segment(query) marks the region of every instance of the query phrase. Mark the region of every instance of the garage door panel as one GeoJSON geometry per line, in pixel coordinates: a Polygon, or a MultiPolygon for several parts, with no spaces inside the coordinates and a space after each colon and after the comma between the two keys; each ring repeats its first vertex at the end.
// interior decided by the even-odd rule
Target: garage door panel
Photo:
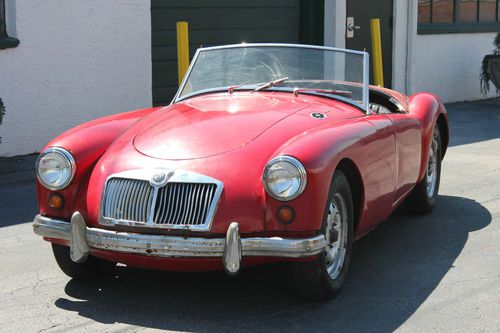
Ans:
{"type": "Polygon", "coordinates": [[[177,47],[173,45],[169,46],[160,46],[152,47],[152,58],[153,62],[159,60],[168,60],[177,59],[177,47]]]}
{"type": "MultiPolygon", "coordinates": [[[[265,29],[237,29],[225,31],[223,36],[220,34],[219,30],[190,30],[189,41],[190,39],[190,45],[198,46],[203,45],[215,45],[233,43],[260,41],[267,40],[272,41],[297,40],[298,36],[297,28],[290,27],[292,28],[276,28],[269,32],[265,29]]],[[[171,31],[169,32],[154,32],[152,35],[152,43],[153,47],[168,44],[176,44],[176,31],[171,31]]]]}
{"type": "Polygon", "coordinates": [[[214,1],[193,0],[173,1],[152,0],[151,4],[152,26],[153,95],[154,105],[168,104],[176,91],[178,85],[176,35],[176,21],[187,21],[189,25],[190,58],[200,46],[209,46],[249,42],[270,42],[295,43],[299,41],[300,17],[300,0],[283,0],[271,1],[267,0],[245,1],[241,0],[225,1],[220,0],[214,1]]]}
{"type": "MultiPolygon", "coordinates": [[[[190,30],[221,30],[254,28],[254,27],[271,29],[278,28],[298,28],[298,21],[290,18],[264,18],[260,17],[254,18],[236,18],[232,17],[221,20],[214,21],[213,19],[204,17],[206,18],[189,18],[189,26],[190,30]]],[[[153,23],[153,32],[164,31],[176,31],[176,22],[167,20],[159,20],[154,22],[153,23]]]]}
{"type": "Polygon", "coordinates": [[[184,20],[188,21],[192,19],[200,18],[223,19],[230,17],[251,17],[272,18],[277,16],[287,18],[294,18],[298,15],[298,10],[292,7],[288,8],[273,7],[257,8],[251,7],[253,8],[208,8],[193,10],[189,8],[179,8],[174,10],[168,9],[155,9],[152,13],[152,20],[173,20],[180,21],[184,20]]]}
{"type": "Polygon", "coordinates": [[[153,95],[158,97],[155,101],[155,105],[165,105],[170,103],[177,90],[178,86],[173,86],[171,87],[165,87],[153,88],[153,95]]]}
{"type": "Polygon", "coordinates": [[[153,62],[152,67],[153,65],[153,75],[157,74],[158,73],[168,73],[173,72],[177,73],[177,66],[178,66],[177,62],[177,58],[176,58],[172,60],[167,60],[157,61],[153,62]]]}
{"type": "MultiPolygon", "coordinates": [[[[208,3],[210,8],[222,8],[229,7],[227,0],[210,1],[204,0],[175,1],[171,0],[167,1],[163,0],[151,0],[151,6],[155,8],[167,8],[171,9],[178,8],[184,8],[188,7],[193,8],[206,8],[208,3]]],[[[268,7],[271,2],[268,0],[254,0],[250,2],[247,0],[232,0],[230,3],[230,7],[268,7]]],[[[271,5],[278,7],[296,7],[296,0],[273,0],[271,5]]]]}
{"type": "Polygon", "coordinates": [[[153,75],[153,84],[154,86],[159,88],[172,87],[176,87],[177,85],[177,70],[174,71],[162,73],[155,73],[155,75],[153,75]]]}

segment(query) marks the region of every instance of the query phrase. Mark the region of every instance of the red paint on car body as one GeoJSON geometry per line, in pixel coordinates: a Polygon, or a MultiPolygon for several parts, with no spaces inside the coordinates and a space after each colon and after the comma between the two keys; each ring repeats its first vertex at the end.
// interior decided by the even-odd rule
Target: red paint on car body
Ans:
{"type": "MultiPolygon", "coordinates": [[[[358,236],[372,229],[388,217],[424,174],[433,127],[439,115],[446,117],[446,111],[435,95],[424,93],[410,97],[382,88],[406,108],[403,113],[366,115],[362,110],[338,100],[303,94],[295,95],[285,92],[250,92],[216,93],[197,96],[166,107],[145,109],[102,118],[79,126],[52,140],[46,147],[60,146],[70,151],[76,159],[77,167],[75,178],[66,189],[59,191],[67,200],[64,210],[53,210],[48,205],[48,198],[51,192],[38,183],[38,199],[42,215],[69,220],[73,211],[79,211],[90,227],[105,228],[98,223],[102,193],[105,181],[109,175],[128,170],[147,168],[164,168],[189,170],[220,180],[224,186],[211,231],[200,235],[210,237],[223,237],[232,221],[238,221],[241,237],[258,234],[295,235],[312,235],[319,230],[333,173],[341,161],[346,159],[354,164],[362,185],[360,210],[356,230],[358,236]],[[304,192],[294,200],[287,202],[296,212],[294,223],[284,224],[277,222],[276,210],[282,204],[266,194],[262,182],[262,172],[267,162],[277,155],[289,155],[301,160],[307,171],[308,183],[304,192]],[[317,119],[310,116],[315,112],[325,113],[326,119],[317,119]]],[[[107,259],[143,267],[178,270],[199,270],[221,268],[220,262],[214,263],[212,259],[183,260],[158,258],[95,250],[94,254],[107,259]]],[[[276,258],[259,258],[255,263],[274,262],[276,258]]],[[[176,235],[179,231],[171,230],[162,232],[176,235]]]]}

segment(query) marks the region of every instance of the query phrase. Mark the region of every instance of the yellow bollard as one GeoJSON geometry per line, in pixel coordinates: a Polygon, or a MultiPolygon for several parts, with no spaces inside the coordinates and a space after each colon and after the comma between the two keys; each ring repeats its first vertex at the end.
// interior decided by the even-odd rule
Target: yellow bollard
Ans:
{"type": "Polygon", "coordinates": [[[378,86],[384,86],[383,69],[382,55],[381,40],[380,23],[380,19],[376,18],[370,20],[371,32],[372,53],[373,63],[374,83],[378,86]]]}
{"type": "Polygon", "coordinates": [[[189,49],[188,26],[187,22],[176,22],[177,36],[177,46],[178,68],[178,80],[180,85],[189,66],[189,49]]]}

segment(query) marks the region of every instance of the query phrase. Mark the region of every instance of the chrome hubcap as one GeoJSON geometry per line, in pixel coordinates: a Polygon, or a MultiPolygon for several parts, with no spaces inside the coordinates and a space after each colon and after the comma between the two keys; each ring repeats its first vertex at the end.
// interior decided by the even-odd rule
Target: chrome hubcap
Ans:
{"type": "Polygon", "coordinates": [[[348,227],[347,222],[347,211],[345,201],[341,194],[337,192],[334,196],[332,201],[329,206],[329,210],[327,218],[326,234],[325,235],[327,242],[327,246],[325,250],[325,260],[328,274],[332,280],[338,277],[344,264],[346,253],[348,227]]]}
{"type": "Polygon", "coordinates": [[[427,195],[431,199],[434,195],[437,179],[437,159],[438,145],[437,132],[434,132],[433,138],[429,155],[429,160],[427,169],[426,173],[427,195]]]}

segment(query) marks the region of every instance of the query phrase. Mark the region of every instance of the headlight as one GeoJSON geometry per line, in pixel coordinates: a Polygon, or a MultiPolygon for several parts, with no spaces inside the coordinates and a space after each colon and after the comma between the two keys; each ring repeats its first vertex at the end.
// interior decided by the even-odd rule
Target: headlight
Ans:
{"type": "Polygon", "coordinates": [[[304,166],[295,158],[288,156],[279,156],[269,161],[264,171],[263,178],[263,182],[267,193],[277,200],[282,201],[288,201],[294,199],[300,195],[306,187],[307,177],[304,166]]]}
{"type": "Polygon", "coordinates": [[[42,185],[51,190],[59,190],[67,187],[73,178],[76,170],[76,165],[73,156],[65,149],[57,147],[53,147],[46,150],[39,155],[36,164],[36,170],[38,179],[42,185]]]}

